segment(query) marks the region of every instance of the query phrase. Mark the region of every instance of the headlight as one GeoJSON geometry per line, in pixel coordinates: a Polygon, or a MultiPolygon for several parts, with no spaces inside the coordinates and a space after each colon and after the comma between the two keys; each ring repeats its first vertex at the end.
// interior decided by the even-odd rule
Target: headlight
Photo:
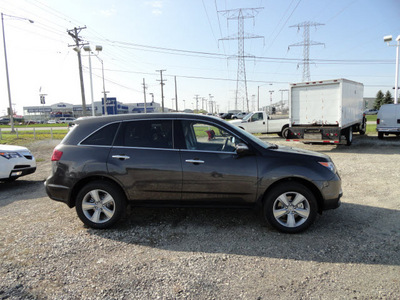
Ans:
{"type": "Polygon", "coordinates": [[[0,152],[0,156],[6,158],[6,159],[17,158],[22,157],[19,153],[15,152],[0,152]]]}
{"type": "Polygon", "coordinates": [[[317,162],[321,165],[327,168],[333,172],[334,173],[336,173],[336,168],[333,162],[317,162]]]}

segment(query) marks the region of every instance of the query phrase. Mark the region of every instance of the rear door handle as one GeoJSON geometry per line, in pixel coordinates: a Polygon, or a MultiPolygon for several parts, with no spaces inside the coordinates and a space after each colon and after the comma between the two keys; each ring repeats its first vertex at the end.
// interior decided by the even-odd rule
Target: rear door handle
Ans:
{"type": "Polygon", "coordinates": [[[200,164],[204,164],[204,161],[202,160],[192,159],[188,159],[184,161],[187,163],[200,164]]]}
{"type": "Polygon", "coordinates": [[[130,157],[126,155],[113,155],[112,158],[120,159],[121,160],[125,160],[130,159],[130,157]]]}

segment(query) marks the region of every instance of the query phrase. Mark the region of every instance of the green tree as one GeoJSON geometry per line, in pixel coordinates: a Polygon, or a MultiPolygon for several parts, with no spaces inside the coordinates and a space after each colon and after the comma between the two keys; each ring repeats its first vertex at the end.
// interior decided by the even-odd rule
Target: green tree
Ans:
{"type": "Polygon", "coordinates": [[[383,104],[393,104],[394,102],[392,98],[392,96],[389,90],[388,90],[385,95],[383,100],[383,104]]]}
{"type": "Polygon", "coordinates": [[[382,91],[380,90],[379,90],[376,96],[375,102],[374,105],[374,109],[380,110],[378,109],[383,105],[384,97],[385,97],[382,91]]]}

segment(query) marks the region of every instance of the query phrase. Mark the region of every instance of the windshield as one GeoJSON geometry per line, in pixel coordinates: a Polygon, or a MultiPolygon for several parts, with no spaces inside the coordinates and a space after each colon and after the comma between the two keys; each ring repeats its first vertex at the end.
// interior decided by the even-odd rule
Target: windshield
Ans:
{"type": "Polygon", "coordinates": [[[265,149],[267,149],[274,146],[273,144],[266,142],[262,140],[250,133],[244,130],[239,131],[249,139],[252,141],[265,149]]]}
{"type": "Polygon", "coordinates": [[[253,114],[254,113],[250,113],[246,115],[243,119],[243,121],[248,121],[251,117],[253,114]]]}

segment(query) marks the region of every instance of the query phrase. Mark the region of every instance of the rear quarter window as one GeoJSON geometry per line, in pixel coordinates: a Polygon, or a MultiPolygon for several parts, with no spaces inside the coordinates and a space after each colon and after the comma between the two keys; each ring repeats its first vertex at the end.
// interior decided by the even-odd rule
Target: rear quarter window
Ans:
{"type": "Polygon", "coordinates": [[[120,123],[114,123],[105,126],[96,131],[89,136],[80,143],[82,145],[90,145],[107,146],[111,146],[115,137],[118,128],[120,123]]]}

